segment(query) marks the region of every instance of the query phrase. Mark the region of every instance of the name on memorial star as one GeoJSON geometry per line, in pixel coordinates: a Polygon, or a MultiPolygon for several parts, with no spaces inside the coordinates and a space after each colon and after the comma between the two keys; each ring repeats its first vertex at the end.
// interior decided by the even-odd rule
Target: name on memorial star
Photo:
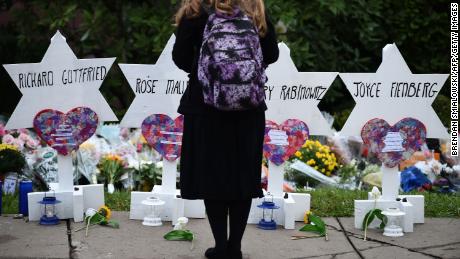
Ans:
{"type": "Polygon", "coordinates": [[[61,71],[63,72],[49,71],[35,72],[19,73],[18,76],[19,88],[32,88],[49,86],[53,86],[56,81],[54,77],[56,73],[60,75],[62,85],[78,84],[88,82],[99,81],[103,81],[107,73],[107,68],[104,66],[98,66],[94,67],[88,67],[72,69],[65,69],[61,71]]]}
{"type": "MultiPolygon", "coordinates": [[[[150,79],[148,76],[147,79],[137,78],[136,81],[136,86],[135,91],[136,93],[145,94],[153,94],[157,93],[156,90],[158,89],[158,85],[159,80],[155,79],[150,79]]],[[[166,80],[161,80],[160,83],[166,82],[165,90],[164,94],[170,95],[179,94],[177,95],[182,95],[185,91],[186,88],[188,84],[188,81],[182,80],[176,80],[170,79],[166,80]]]]}
{"type": "MultiPolygon", "coordinates": [[[[409,98],[413,97],[418,98],[427,98],[434,97],[439,90],[436,90],[437,84],[436,82],[392,82],[391,85],[389,98],[409,98]]],[[[364,97],[377,98],[382,97],[382,93],[381,89],[382,85],[382,82],[364,82],[360,81],[358,82],[353,82],[354,88],[352,93],[354,97],[364,97]]]]}
{"type": "MultiPolygon", "coordinates": [[[[316,100],[320,100],[327,89],[326,87],[320,86],[315,86],[293,85],[291,86],[283,85],[277,89],[280,89],[279,99],[284,101],[287,100],[308,100],[312,99],[316,100]]],[[[265,86],[264,91],[265,89],[265,100],[271,100],[272,98],[273,91],[275,88],[275,86],[265,86]]]]}

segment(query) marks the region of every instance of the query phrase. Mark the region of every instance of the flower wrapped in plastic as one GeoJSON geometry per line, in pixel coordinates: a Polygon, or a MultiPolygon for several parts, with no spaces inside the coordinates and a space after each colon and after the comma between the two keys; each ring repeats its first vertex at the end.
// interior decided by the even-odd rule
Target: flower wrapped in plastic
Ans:
{"type": "Polygon", "coordinates": [[[330,176],[334,173],[338,166],[338,163],[335,154],[331,151],[330,147],[326,145],[322,145],[318,140],[311,140],[309,139],[303,144],[301,149],[296,152],[292,158],[297,159],[305,163],[313,168],[317,171],[327,176],[330,176]]]}

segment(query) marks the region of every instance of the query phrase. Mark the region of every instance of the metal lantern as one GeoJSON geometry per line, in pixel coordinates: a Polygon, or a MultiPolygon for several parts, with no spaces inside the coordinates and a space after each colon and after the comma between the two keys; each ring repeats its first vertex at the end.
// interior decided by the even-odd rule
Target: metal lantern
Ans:
{"type": "Polygon", "coordinates": [[[149,197],[141,202],[144,206],[145,204],[146,215],[142,224],[146,226],[161,226],[162,224],[161,218],[160,215],[160,209],[165,203],[165,202],[156,197],[151,196],[153,197],[149,197]]]}
{"type": "Polygon", "coordinates": [[[383,235],[393,237],[399,237],[404,235],[402,227],[403,223],[403,217],[405,216],[405,212],[399,210],[399,208],[388,208],[388,209],[382,212],[382,214],[386,216],[388,221],[387,222],[386,226],[385,226],[383,235]]]}
{"type": "Polygon", "coordinates": [[[60,221],[59,218],[56,216],[57,212],[56,206],[62,201],[57,200],[55,196],[47,196],[46,192],[45,191],[45,195],[42,200],[42,201],[37,202],[40,203],[42,208],[42,215],[39,222],[40,225],[54,225],[59,224],[60,221]]]}
{"type": "Polygon", "coordinates": [[[273,218],[273,213],[275,209],[279,209],[280,207],[275,204],[273,200],[273,196],[269,192],[264,198],[263,203],[257,206],[258,207],[262,209],[262,218],[259,222],[257,227],[261,229],[268,230],[272,230],[276,229],[276,223],[273,218]],[[266,199],[267,195],[271,197],[271,199],[266,199]]]}

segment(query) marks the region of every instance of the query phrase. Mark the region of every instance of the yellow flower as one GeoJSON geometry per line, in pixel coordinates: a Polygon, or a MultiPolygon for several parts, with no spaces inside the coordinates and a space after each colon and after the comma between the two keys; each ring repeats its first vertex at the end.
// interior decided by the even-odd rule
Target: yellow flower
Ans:
{"type": "Polygon", "coordinates": [[[90,141],[86,141],[82,143],[79,147],[79,149],[92,151],[95,150],[95,146],[94,144],[89,142],[90,141]]]}
{"type": "Polygon", "coordinates": [[[295,156],[300,158],[302,154],[300,151],[296,151],[295,154],[295,156]]]}
{"type": "Polygon", "coordinates": [[[307,161],[307,164],[309,165],[313,165],[317,162],[313,159],[311,159],[307,161]]]}
{"type": "Polygon", "coordinates": [[[325,173],[325,169],[324,168],[320,170],[322,171],[320,172],[325,173]]]}
{"type": "Polygon", "coordinates": [[[326,172],[326,176],[330,176],[331,174],[331,172],[326,172]]]}
{"type": "Polygon", "coordinates": [[[315,166],[314,169],[317,170],[318,170],[318,166],[315,166]]]}
{"type": "Polygon", "coordinates": [[[309,223],[309,215],[311,214],[310,210],[309,210],[305,212],[304,217],[304,223],[307,224],[309,223]]]}
{"type": "Polygon", "coordinates": [[[107,220],[109,220],[111,216],[111,211],[108,207],[104,205],[105,206],[101,206],[98,210],[98,212],[104,216],[107,220]]]}
{"type": "Polygon", "coordinates": [[[315,153],[317,154],[315,154],[317,158],[321,158],[322,156],[322,154],[318,152],[315,153]]]}
{"type": "Polygon", "coordinates": [[[8,144],[2,143],[4,144],[0,144],[0,151],[8,149],[16,151],[20,151],[19,150],[16,146],[8,144]]]}

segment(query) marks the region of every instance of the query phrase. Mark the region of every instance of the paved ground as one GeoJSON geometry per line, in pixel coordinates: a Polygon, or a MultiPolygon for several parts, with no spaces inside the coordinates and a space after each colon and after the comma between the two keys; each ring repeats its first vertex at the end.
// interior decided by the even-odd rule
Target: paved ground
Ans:
{"type": "MultiPolygon", "coordinates": [[[[196,241],[192,251],[190,242],[174,241],[165,241],[162,236],[173,228],[169,224],[156,228],[150,228],[142,226],[140,221],[128,220],[128,212],[113,212],[113,218],[119,220],[121,226],[119,230],[97,226],[90,228],[89,236],[85,237],[84,231],[72,232],[84,225],[80,223],[71,223],[73,248],[69,247],[66,222],[62,221],[60,225],[48,227],[39,226],[36,222],[26,222],[22,220],[4,216],[0,217],[0,258],[82,258],[180,258],[185,259],[204,258],[203,253],[206,248],[213,245],[212,237],[207,220],[203,219],[192,219],[188,226],[196,235],[196,241]]],[[[391,238],[385,237],[377,230],[370,230],[368,242],[362,240],[363,232],[353,228],[353,218],[327,218],[329,242],[322,238],[313,238],[301,240],[291,240],[291,235],[300,235],[305,234],[294,230],[279,229],[275,231],[265,231],[257,229],[254,225],[248,225],[243,241],[243,253],[245,259],[315,258],[319,259],[384,258],[460,258],[460,219],[426,219],[426,224],[416,225],[414,233],[409,233],[403,238],[391,238]],[[339,221],[345,230],[340,227],[339,221]]],[[[303,224],[299,223],[296,227],[300,228],[303,224]]]]}

